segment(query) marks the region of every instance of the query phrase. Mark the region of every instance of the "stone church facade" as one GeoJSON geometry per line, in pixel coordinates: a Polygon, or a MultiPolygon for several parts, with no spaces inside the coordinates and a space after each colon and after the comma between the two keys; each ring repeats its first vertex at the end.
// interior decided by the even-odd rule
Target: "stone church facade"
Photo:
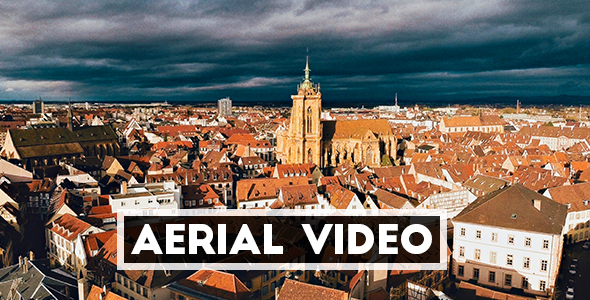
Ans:
{"type": "Polygon", "coordinates": [[[334,167],[346,161],[356,164],[362,164],[370,166],[380,166],[383,155],[387,155],[394,159],[397,151],[397,140],[387,120],[383,119],[335,121],[322,121],[320,117],[321,113],[321,99],[320,86],[312,83],[309,75],[310,71],[308,62],[306,64],[304,81],[298,86],[296,95],[292,95],[293,105],[288,129],[277,131],[277,160],[282,164],[305,163],[311,162],[323,168],[334,167]]]}

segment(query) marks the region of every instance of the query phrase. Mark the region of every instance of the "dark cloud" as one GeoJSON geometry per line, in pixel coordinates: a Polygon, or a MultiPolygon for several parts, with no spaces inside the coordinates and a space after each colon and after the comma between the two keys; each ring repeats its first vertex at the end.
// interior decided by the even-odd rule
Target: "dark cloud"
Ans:
{"type": "Polygon", "coordinates": [[[352,99],[378,101],[391,99],[395,92],[413,101],[491,96],[568,94],[590,96],[589,85],[590,15],[583,1],[569,1],[567,5],[556,1],[503,0],[403,1],[219,1],[46,1],[5,1],[0,4],[0,99],[29,99],[39,96],[49,99],[105,100],[168,99],[211,101],[227,96],[244,101],[263,101],[288,100],[301,76],[307,47],[310,55],[313,80],[322,84],[324,100],[352,99]]]}

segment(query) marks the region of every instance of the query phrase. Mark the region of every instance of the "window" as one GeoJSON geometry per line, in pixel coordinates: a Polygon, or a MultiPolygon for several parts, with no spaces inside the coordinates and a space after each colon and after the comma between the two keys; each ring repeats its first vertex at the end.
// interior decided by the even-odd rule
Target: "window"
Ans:
{"type": "Polygon", "coordinates": [[[543,240],[543,249],[549,249],[549,240],[543,240]]]}
{"type": "Polygon", "coordinates": [[[530,258],[526,257],[524,257],[523,262],[523,268],[525,269],[529,269],[530,267],[530,258]]]}
{"type": "Polygon", "coordinates": [[[491,237],[491,241],[493,242],[497,242],[498,240],[498,234],[496,233],[492,233],[491,237]]]}
{"type": "Polygon", "coordinates": [[[512,235],[508,236],[508,244],[509,244],[513,245],[514,243],[514,237],[515,236],[512,235]]]}
{"type": "Polygon", "coordinates": [[[481,250],[479,249],[475,249],[474,258],[476,260],[480,260],[481,258],[481,250]]]}
{"type": "Polygon", "coordinates": [[[473,279],[479,279],[479,271],[481,271],[477,268],[474,268],[473,271],[473,279]]]}
{"type": "Polygon", "coordinates": [[[541,291],[545,291],[546,287],[546,281],[540,280],[540,285],[539,290],[541,291]]]}
{"type": "Polygon", "coordinates": [[[522,280],[522,289],[528,289],[529,284],[528,279],[529,278],[523,277],[522,280]]]}
{"type": "Polygon", "coordinates": [[[465,236],[465,228],[461,228],[460,231],[460,236],[465,236]]]}
{"type": "Polygon", "coordinates": [[[508,253],[506,263],[508,266],[512,266],[513,264],[513,255],[509,254],[508,253]]]}
{"type": "Polygon", "coordinates": [[[460,265],[459,267],[458,265],[458,276],[464,276],[464,266],[460,265]]]}
{"type": "Polygon", "coordinates": [[[459,251],[459,257],[464,257],[465,255],[465,248],[464,246],[460,246],[459,251]]]}
{"type": "Polygon", "coordinates": [[[492,264],[496,264],[496,256],[497,256],[496,252],[490,252],[490,263],[492,264]]]}
{"type": "Polygon", "coordinates": [[[185,296],[178,294],[177,297],[178,300],[185,300],[186,299],[185,296]]]}
{"type": "Polygon", "coordinates": [[[495,275],[496,275],[494,271],[491,271],[489,272],[488,281],[493,283],[494,281],[495,283],[495,275]]]}
{"type": "Polygon", "coordinates": [[[269,287],[267,284],[265,287],[264,285],[263,291],[263,295],[267,295],[269,291],[269,287]]]}
{"type": "Polygon", "coordinates": [[[481,239],[481,230],[477,230],[476,233],[476,239],[481,239]]]}
{"type": "Polygon", "coordinates": [[[541,271],[545,271],[545,272],[547,271],[548,261],[546,260],[542,260],[541,263],[541,271]]]}
{"type": "Polygon", "coordinates": [[[268,273],[265,273],[264,275],[263,282],[264,282],[268,281],[269,277],[268,279],[269,276],[268,273]]]}
{"type": "Polygon", "coordinates": [[[505,277],[505,285],[507,286],[511,286],[512,282],[512,275],[510,274],[506,274],[505,277]]]}
{"type": "Polygon", "coordinates": [[[530,247],[531,245],[531,239],[530,237],[526,237],[525,240],[525,245],[526,247],[530,247]]]}

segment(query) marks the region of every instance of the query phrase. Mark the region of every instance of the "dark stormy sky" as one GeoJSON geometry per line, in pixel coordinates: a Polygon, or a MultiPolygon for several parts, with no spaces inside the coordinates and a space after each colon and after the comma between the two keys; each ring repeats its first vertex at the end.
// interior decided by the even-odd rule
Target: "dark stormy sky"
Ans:
{"type": "Polygon", "coordinates": [[[175,0],[171,1],[125,0],[54,1],[48,0],[0,0],[0,99],[31,99],[39,97],[49,100],[87,100],[212,101],[228,96],[237,101],[288,101],[302,77],[308,47],[313,81],[321,84],[324,101],[354,100],[372,102],[388,102],[397,91],[401,101],[430,101],[508,96],[569,95],[590,96],[590,10],[587,1],[493,0],[315,1],[273,1],[175,0]]]}

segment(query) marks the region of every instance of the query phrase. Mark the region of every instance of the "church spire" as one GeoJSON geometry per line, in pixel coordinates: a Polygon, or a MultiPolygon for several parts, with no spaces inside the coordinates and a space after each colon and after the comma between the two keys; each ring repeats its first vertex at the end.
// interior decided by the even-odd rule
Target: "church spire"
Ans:
{"type": "Polygon", "coordinates": [[[313,89],[313,85],[310,78],[310,71],[311,71],[309,67],[309,56],[307,56],[306,59],[306,66],[304,70],[305,74],[304,81],[301,83],[299,88],[302,89],[313,89]]]}
{"type": "Polygon", "coordinates": [[[68,102],[68,109],[66,119],[67,117],[67,128],[71,131],[73,131],[73,115],[71,103],[71,99],[69,99],[68,102]]]}

